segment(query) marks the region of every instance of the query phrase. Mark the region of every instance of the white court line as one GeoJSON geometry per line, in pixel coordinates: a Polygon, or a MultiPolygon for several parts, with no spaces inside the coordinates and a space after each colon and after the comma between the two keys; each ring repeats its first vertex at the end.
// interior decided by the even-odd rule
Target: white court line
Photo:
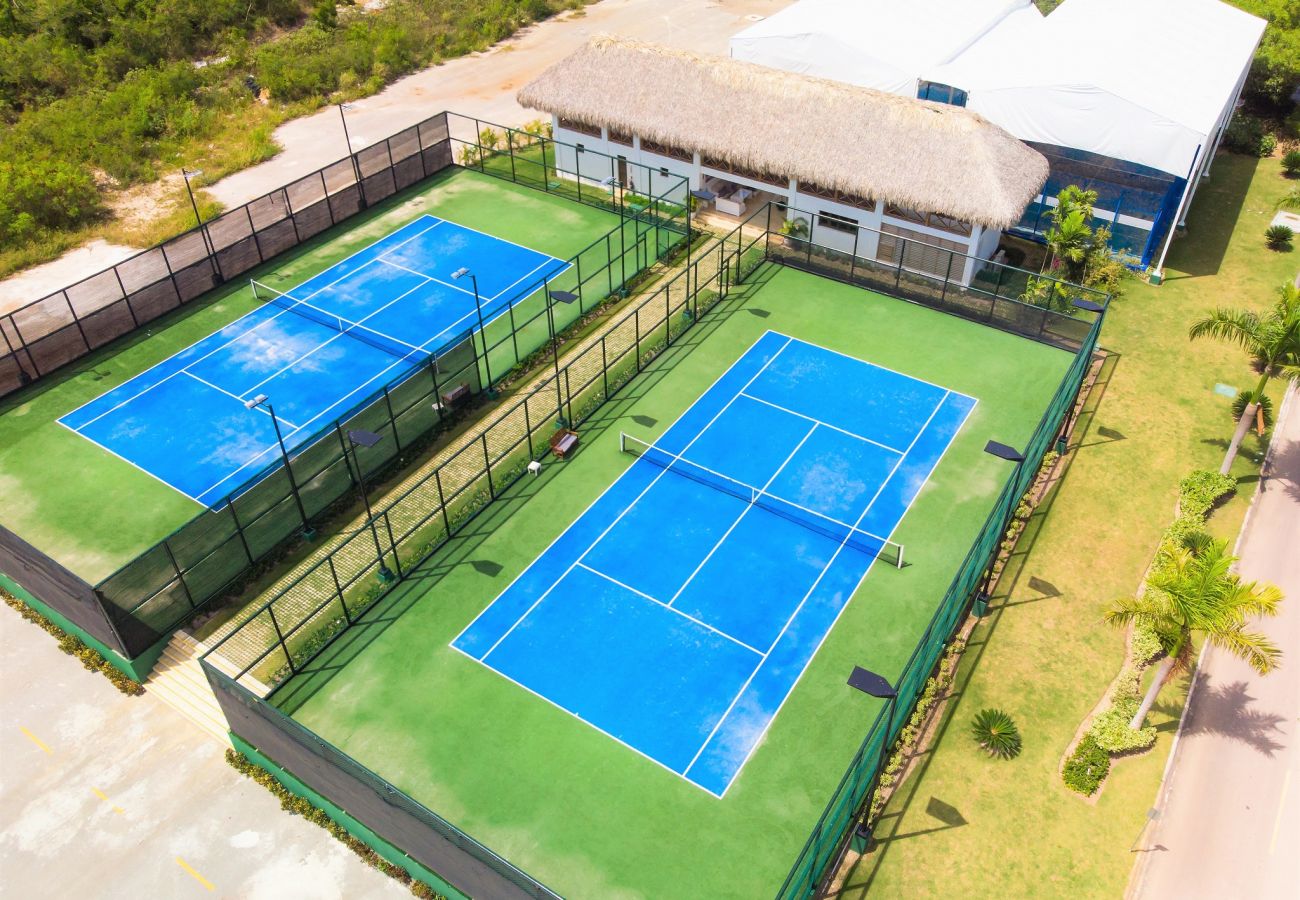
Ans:
{"type": "Polygon", "coordinates": [[[749,399],[812,422],[819,425],[896,454],[901,455],[905,452],[866,437],[815,418],[753,395],[746,393],[741,395],[749,399]]]}
{"type": "MultiPolygon", "coordinates": [[[[806,662],[796,678],[791,682],[778,706],[767,721],[752,745],[744,760],[742,760],[722,794],[717,796],[724,797],[729,789],[738,779],[740,773],[753,755],[762,744],[767,733],[783,708],[785,704],[794,693],[795,689],[826,641],[834,631],[838,622],[848,608],[853,598],[857,593],[868,576],[878,557],[873,557],[836,615],[825,630],[821,638],[808,657],[806,662]]],[[[940,463],[951,447],[957,441],[957,435],[970,416],[978,402],[977,398],[972,398],[967,395],[945,389],[944,401],[950,395],[960,396],[974,401],[974,405],[968,410],[951,438],[931,467],[927,474],[926,479],[919,487],[895,523],[886,539],[892,541],[893,536],[901,525],[911,507],[920,496],[930,479],[938,468],[940,463]]],[[[925,425],[914,438],[904,457],[909,453],[943,404],[942,399],[932,412],[925,425]]],[[[876,494],[877,498],[892,477],[892,473],[890,477],[876,494]]],[[[773,651],[784,634],[784,628],[781,636],[780,634],[772,647],[773,651]]],[[[807,597],[811,595],[811,590],[801,603],[800,608],[806,603],[807,597]]],[[[859,520],[859,522],[870,511],[870,505],[859,520]]],[[[736,699],[743,695],[743,689],[736,699]]],[[[701,751],[708,745],[707,740],[701,751]]],[[[791,622],[787,622],[787,630],[791,622]]],[[[795,617],[800,611],[796,610],[795,617]]],[[[872,502],[874,505],[875,497],[872,502]]]]}
{"type": "Polygon", "coordinates": [[[762,651],[718,629],[699,619],[681,611],[646,593],[629,586],[607,574],[584,563],[579,562],[577,566],[620,587],[704,628],[752,652],[761,657],[765,656],[762,651]]]}
{"type": "MultiPolygon", "coordinates": [[[[485,302],[491,303],[494,302],[517,285],[524,281],[544,267],[553,262],[561,262],[565,266],[554,274],[558,275],[572,267],[572,265],[566,261],[551,257],[547,259],[505,287],[500,290],[485,302]]],[[[547,276],[547,282],[555,275],[547,276]]]]}
{"type": "MultiPolygon", "coordinates": [[[[551,584],[547,589],[529,608],[492,646],[482,657],[483,661],[514,631],[549,594],[585,557],[623,518],[668,471],[664,468],[649,483],[588,546],[568,568],[561,577],[551,584]]],[[[691,440],[683,449],[683,453],[729,408],[739,394],[735,394],[727,402],[691,440]]],[[[788,339],[786,344],[771,357],[747,383],[745,387],[762,374],[789,344],[788,339]]],[[[688,410],[694,406],[692,403],[688,410]]]]}
{"type": "MultiPolygon", "coordinates": [[[[277,371],[244,392],[245,397],[292,368],[305,359],[340,337],[350,336],[349,331],[341,329],[336,335],[322,342],[277,371]]],[[[345,321],[354,326],[361,326],[366,321],[426,285],[429,281],[425,275],[419,277],[426,277],[425,281],[415,286],[369,313],[360,319],[356,320],[346,320],[340,317],[340,328],[345,321]]],[[[423,348],[408,344],[395,338],[390,338],[396,342],[409,346],[416,350],[422,350],[423,348]]],[[[322,310],[323,314],[330,315],[327,310],[322,310]]],[[[309,320],[315,322],[311,317],[303,316],[309,320]]],[[[322,323],[316,323],[328,328],[329,326],[322,323]]]]}
{"type": "Polygon", "coordinates": [[[800,339],[791,337],[780,332],[773,332],[809,347],[827,352],[867,366],[898,375],[902,377],[928,385],[946,393],[951,393],[978,402],[976,398],[970,396],[919,377],[872,362],[855,357],[847,353],[807,342],[800,339]]]}
{"type": "MultiPolygon", "coordinates": [[[[755,502],[748,502],[740,514],[691,573],[686,580],[674,594],[668,605],[671,607],[716,552],[725,542],[732,532],[755,506],[755,502]]],[[[816,430],[817,425],[813,424],[763,486],[759,488],[759,496],[762,496],[793,458],[798,451],[816,430]]]]}
{"type": "MultiPolygon", "coordinates": [[[[500,598],[506,595],[515,585],[532,567],[536,562],[550,552],[565,536],[585,515],[611,491],[618,485],[622,477],[622,474],[626,474],[626,470],[609,485],[594,499],[586,507],[572,522],[543,549],[529,566],[525,567],[491,602],[487,604],[481,612],[459,633],[452,640],[453,644],[473,628],[480,618],[482,618],[500,598]]],[[[739,363],[745,359],[748,355],[766,336],[766,334],[756,339],[750,346],[709,385],[701,395],[701,397],[705,395],[720,383],[739,363]]],[[[669,431],[679,423],[695,406],[699,398],[695,402],[690,404],[666,427],[665,432],[669,431]]],[[[516,626],[527,614],[527,611],[515,622],[516,626]]],[[[628,504],[629,507],[635,504],[635,499],[628,504]]],[[[483,662],[483,658],[477,658],[477,661],[483,662]]],[[[579,560],[583,554],[584,556],[586,551],[579,555],[579,560]]],[[[636,499],[643,495],[643,490],[636,499]]],[[[561,579],[555,579],[557,582],[561,579]]],[[[614,526],[611,524],[610,529],[614,526]]],[[[567,571],[563,574],[567,575],[567,571]]],[[[627,467],[630,469],[631,465],[627,467]]]]}
{"type": "MultiPolygon", "coordinates": [[[[202,378],[187,370],[183,370],[180,374],[184,374],[196,381],[231,398],[238,400],[242,403],[244,399],[202,378]]],[[[281,416],[276,416],[281,423],[291,426],[294,431],[298,430],[298,426],[281,416]]],[[[271,414],[260,407],[255,408],[264,414],[269,416],[271,414]]]]}
{"type": "Polygon", "coordinates": [[[106,445],[92,437],[82,433],[60,421],[57,423],[66,428],[71,432],[92,443],[107,453],[111,455],[185,497],[206,508],[207,504],[170,483],[155,473],[151,472],[119,454],[106,445]]]}
{"type": "MultiPolygon", "coordinates": [[[[77,433],[83,428],[134,400],[184,371],[208,358],[279,317],[289,312],[288,309],[277,307],[278,311],[245,329],[237,336],[199,357],[189,362],[182,368],[170,373],[156,382],[142,389],[137,393],[72,430],[77,433]]],[[[205,341],[244,319],[258,314],[264,311],[265,305],[254,309],[218,329],[212,333],[191,344],[184,347],[155,364],[148,369],[119,386],[119,388],[150,371],[163,366],[178,356],[189,351],[196,345],[205,341]]],[[[360,254],[365,252],[392,235],[391,234],[356,251],[338,262],[332,264],[330,268],[340,266],[360,254]]],[[[398,244],[400,246],[405,243],[441,224],[443,220],[438,219],[434,224],[398,244]]],[[[106,395],[100,395],[65,415],[70,415],[97,401],[106,395]]],[[[402,229],[424,218],[437,218],[426,214],[426,215],[413,220],[402,227],[402,229]]],[[[319,277],[322,272],[312,277],[319,277]]]]}
{"type": "Polygon", "coordinates": [[[461,654],[493,675],[501,678],[556,709],[570,716],[582,724],[591,728],[612,741],[696,788],[703,790],[721,800],[722,796],[686,778],[684,774],[673,769],[666,764],[611,733],[554,700],[525,685],[491,665],[485,663],[453,644],[449,645],[453,651],[461,654]]]}

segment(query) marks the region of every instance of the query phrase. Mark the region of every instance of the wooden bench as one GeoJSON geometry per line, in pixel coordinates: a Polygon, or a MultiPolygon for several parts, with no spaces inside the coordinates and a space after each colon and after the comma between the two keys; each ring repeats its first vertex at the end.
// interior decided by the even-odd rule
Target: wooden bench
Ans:
{"type": "Polygon", "coordinates": [[[443,391],[441,395],[441,403],[444,409],[452,409],[467,398],[470,393],[469,385],[463,383],[451,388],[443,391]]]}
{"type": "Polygon", "coordinates": [[[559,429],[550,437],[550,450],[558,458],[563,459],[577,447],[579,442],[578,433],[569,429],[559,429]]]}

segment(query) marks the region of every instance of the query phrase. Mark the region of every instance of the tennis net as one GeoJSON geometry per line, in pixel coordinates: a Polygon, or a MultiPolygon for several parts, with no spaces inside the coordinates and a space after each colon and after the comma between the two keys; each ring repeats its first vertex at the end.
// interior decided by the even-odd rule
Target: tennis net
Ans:
{"type": "Polygon", "coordinates": [[[251,279],[250,283],[256,299],[267,302],[311,320],[402,359],[415,359],[429,355],[429,351],[371,329],[358,322],[344,318],[307,302],[295,298],[276,289],[251,279]]]}
{"type": "Polygon", "coordinates": [[[903,565],[904,545],[870,533],[826,515],[779,497],[747,483],[707,468],[631,435],[620,433],[620,448],[624,452],[731,495],[861,551],[882,559],[900,569],[903,565]]]}

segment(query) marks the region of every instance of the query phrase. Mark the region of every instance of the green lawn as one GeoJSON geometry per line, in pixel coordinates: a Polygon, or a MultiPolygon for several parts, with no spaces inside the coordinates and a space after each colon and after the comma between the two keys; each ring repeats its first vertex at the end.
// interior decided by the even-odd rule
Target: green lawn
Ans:
{"type": "Polygon", "coordinates": [[[854,664],[866,663],[885,673],[901,671],[1010,470],[981,449],[990,435],[1017,445],[1027,441],[1072,357],[1067,353],[921,307],[770,265],[687,334],[583,428],[583,449],[570,463],[548,465],[541,479],[525,479],[379,605],[366,624],[353,628],[304,674],[288,682],[275,699],[300,722],[552,888],[574,897],[761,897],[776,892],[878,708],[877,702],[844,686],[854,664]],[[619,429],[656,436],[763,333],[770,329],[863,358],[976,397],[980,402],[897,532],[912,565],[902,570],[876,566],[790,695],[762,744],[722,800],[712,796],[449,648],[449,642],[631,463],[618,449],[619,429]]]}
{"type": "MultiPolygon", "coordinates": [[[[1078,450],[1062,483],[1036,518],[1013,579],[1004,579],[991,616],[976,629],[937,748],[922,758],[921,776],[910,780],[886,810],[879,832],[880,847],[853,870],[842,895],[1004,897],[1116,897],[1122,894],[1135,858],[1130,849],[1155,798],[1185,690],[1185,681],[1167,688],[1153,718],[1160,736],[1152,752],[1117,762],[1099,800],[1092,804],[1065,790],[1057,774],[1059,761],[1085,716],[1101,697],[1123,660],[1122,635],[1100,622],[1107,600],[1136,590],[1162,530],[1172,518],[1178,479],[1193,468],[1217,468],[1231,430],[1228,400],[1212,392],[1216,382],[1243,388],[1254,380],[1239,351],[1210,342],[1188,343],[1188,324],[1217,305],[1263,307],[1279,285],[1296,274],[1296,255],[1266,251],[1262,236],[1276,200],[1287,188],[1277,161],[1222,155],[1195,199],[1187,235],[1174,242],[1164,286],[1133,283],[1112,307],[1100,342],[1114,356],[1074,439],[1078,450]],[[989,761],[969,737],[969,722],[979,708],[1000,706],[1015,716],[1024,737],[1025,752],[1013,762],[989,761]],[[956,809],[965,824],[957,824],[936,802],[956,809]]],[[[1211,520],[1211,528],[1225,537],[1236,533],[1257,477],[1257,446],[1252,439],[1235,467],[1240,496],[1211,520]]]]}
{"type": "MultiPolygon", "coordinates": [[[[7,500],[0,508],[0,523],[89,581],[98,581],[202,511],[202,507],[165,484],[60,425],[57,419],[252,310],[257,302],[243,277],[136,334],[119,341],[0,403],[0,492],[7,500]]],[[[619,216],[477,173],[456,168],[363,213],[249,275],[286,290],[425,213],[434,214],[566,259],[610,232],[618,233],[619,216]]],[[[493,340],[507,339],[492,354],[504,368],[514,349],[507,337],[509,323],[502,318],[488,327],[493,340]]],[[[584,254],[594,271],[607,252],[602,245],[584,254]]],[[[538,341],[546,326],[535,322],[523,340],[538,341]]]]}

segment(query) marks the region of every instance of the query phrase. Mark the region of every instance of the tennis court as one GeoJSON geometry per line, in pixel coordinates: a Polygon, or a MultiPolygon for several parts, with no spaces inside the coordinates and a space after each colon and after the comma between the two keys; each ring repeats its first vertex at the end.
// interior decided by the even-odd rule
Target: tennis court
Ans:
{"type": "Polygon", "coordinates": [[[439,350],[504,313],[511,301],[568,267],[562,259],[426,214],[287,291],[253,283],[263,306],[59,419],[60,423],[201,504],[215,505],[278,456],[277,424],[290,451],[308,440],[322,427],[439,350]],[[246,405],[261,396],[269,401],[251,408],[246,405]],[[455,276],[465,268],[474,278],[455,276]]]}
{"type": "Polygon", "coordinates": [[[639,459],[454,640],[451,646],[717,797],[725,794],[853,593],[877,560],[902,567],[907,552],[889,539],[977,402],[968,396],[769,330],[653,443],[624,434],[622,447],[639,459]]]}

